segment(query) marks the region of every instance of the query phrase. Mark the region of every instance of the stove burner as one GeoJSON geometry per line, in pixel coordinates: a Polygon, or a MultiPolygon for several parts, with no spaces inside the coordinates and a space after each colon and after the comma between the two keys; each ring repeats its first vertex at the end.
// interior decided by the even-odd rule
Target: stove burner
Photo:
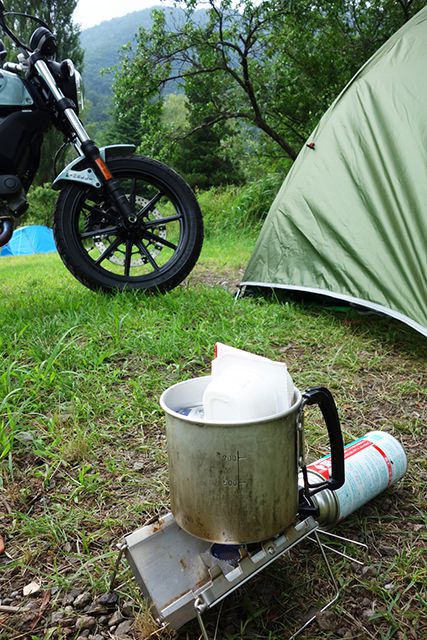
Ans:
{"type": "Polygon", "coordinates": [[[240,555],[240,545],[224,544],[215,543],[211,546],[210,551],[211,555],[218,559],[228,561],[239,561],[241,556],[240,555]]]}

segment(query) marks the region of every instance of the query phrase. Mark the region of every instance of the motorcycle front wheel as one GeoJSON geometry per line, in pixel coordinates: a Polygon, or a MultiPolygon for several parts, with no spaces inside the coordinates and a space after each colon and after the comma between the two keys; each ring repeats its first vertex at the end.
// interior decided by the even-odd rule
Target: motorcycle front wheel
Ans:
{"type": "Polygon", "coordinates": [[[80,282],[91,289],[109,292],[116,290],[144,290],[152,292],[164,292],[177,286],[191,271],[199,257],[203,240],[203,224],[200,209],[192,190],[178,174],[158,161],[138,156],[118,156],[108,161],[109,169],[122,188],[137,216],[138,222],[131,226],[125,224],[104,191],[94,189],[83,184],[72,183],[63,188],[57,203],[54,219],[54,234],[58,251],[65,265],[80,282]]]}

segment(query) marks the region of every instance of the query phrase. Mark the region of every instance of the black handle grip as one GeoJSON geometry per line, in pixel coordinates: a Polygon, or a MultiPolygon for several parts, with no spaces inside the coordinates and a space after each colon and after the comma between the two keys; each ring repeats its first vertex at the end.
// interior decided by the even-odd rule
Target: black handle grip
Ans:
{"type": "Polygon", "coordinates": [[[344,447],[340,422],[336,405],[333,397],[330,391],[324,387],[314,387],[305,391],[303,395],[303,401],[305,405],[310,405],[317,404],[321,411],[327,427],[331,453],[331,477],[324,483],[318,485],[314,485],[315,489],[309,494],[312,495],[325,488],[332,490],[336,490],[343,486],[345,479],[344,447]]]}

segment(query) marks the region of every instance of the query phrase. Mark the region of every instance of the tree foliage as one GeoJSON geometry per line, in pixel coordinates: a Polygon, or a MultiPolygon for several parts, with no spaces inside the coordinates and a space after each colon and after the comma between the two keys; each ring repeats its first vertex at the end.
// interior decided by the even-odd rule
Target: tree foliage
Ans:
{"type": "Polygon", "coordinates": [[[141,137],[141,117],[146,128],[158,120],[165,90],[171,82],[177,83],[187,95],[202,95],[204,99],[194,104],[189,100],[192,130],[197,131],[226,122],[240,122],[246,135],[251,131],[258,131],[284,156],[293,159],[321,115],[360,66],[406,21],[425,4],[425,0],[372,0],[368,1],[342,0],[208,0],[203,5],[208,9],[201,20],[195,0],[178,0],[177,4],[183,10],[178,21],[172,26],[161,10],[154,10],[152,29],[140,29],[135,51],[127,51],[115,82],[115,115],[118,125],[133,131],[135,138],[141,137]]]}
{"type": "MultiPolygon", "coordinates": [[[[57,38],[57,57],[61,60],[68,57],[78,66],[83,65],[83,52],[80,46],[78,26],[73,23],[72,17],[78,0],[8,0],[7,5],[7,11],[26,13],[37,17],[45,21],[57,38]]],[[[23,17],[7,17],[7,24],[11,25],[21,40],[28,44],[31,34],[38,26],[36,22],[23,17]]]]}

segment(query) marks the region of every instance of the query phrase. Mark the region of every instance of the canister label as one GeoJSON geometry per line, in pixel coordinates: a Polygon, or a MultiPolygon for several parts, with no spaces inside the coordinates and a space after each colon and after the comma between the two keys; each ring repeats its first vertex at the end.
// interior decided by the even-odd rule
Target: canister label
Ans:
{"type": "MultiPolygon", "coordinates": [[[[372,432],[344,447],[345,467],[345,481],[344,486],[334,492],[338,503],[340,521],[403,476],[406,470],[406,456],[400,443],[390,434],[379,432],[372,432]]],[[[331,459],[329,455],[311,464],[307,468],[329,479],[331,468],[331,459]]]]}

